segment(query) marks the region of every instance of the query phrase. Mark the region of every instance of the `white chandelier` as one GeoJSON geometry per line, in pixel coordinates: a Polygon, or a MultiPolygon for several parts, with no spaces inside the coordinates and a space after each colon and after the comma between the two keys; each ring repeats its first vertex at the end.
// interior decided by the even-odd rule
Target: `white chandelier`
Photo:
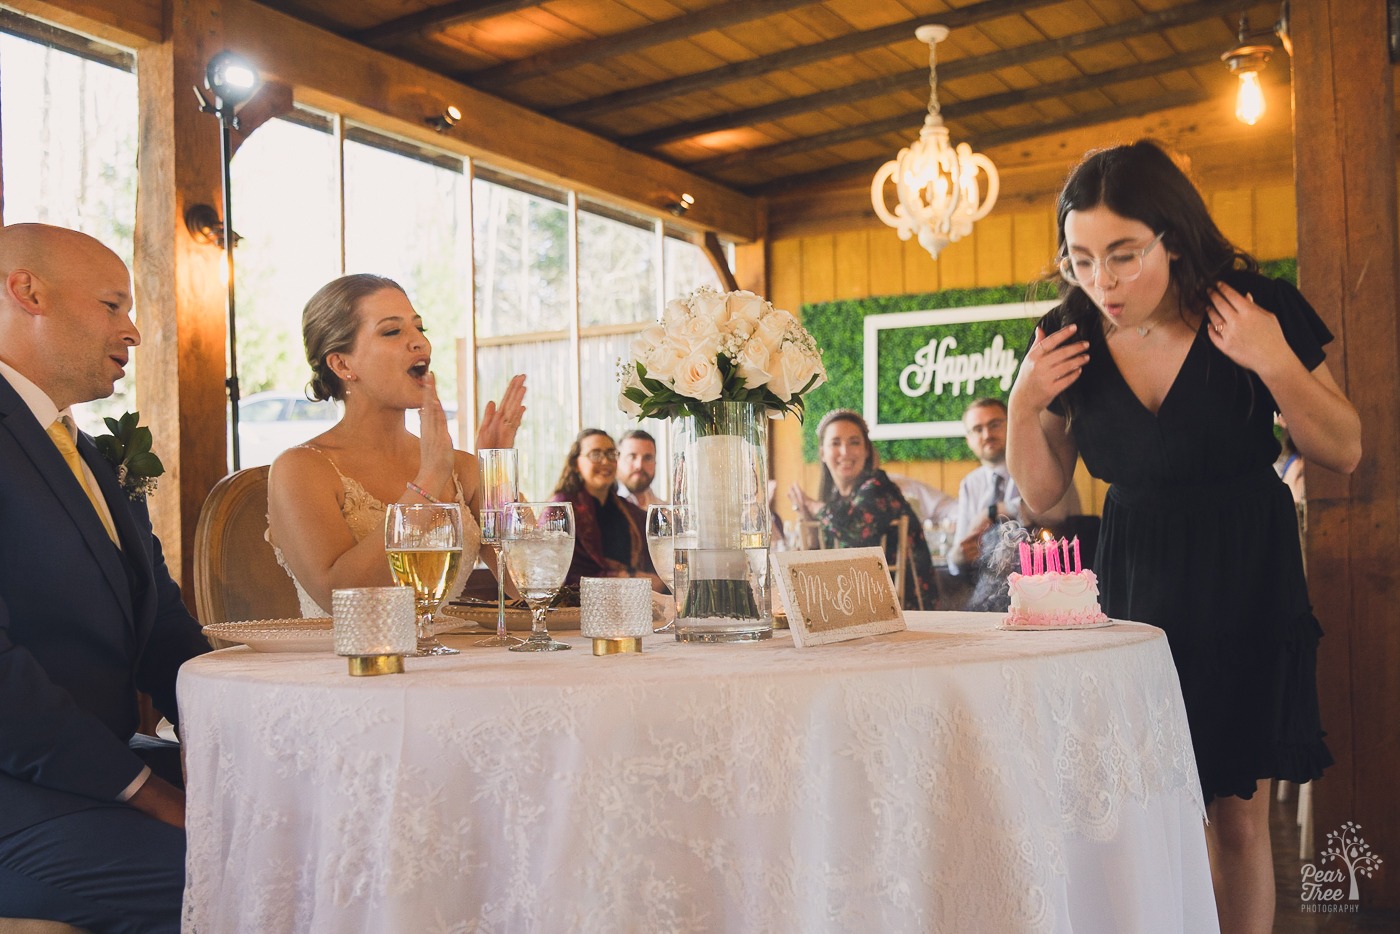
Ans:
{"type": "Polygon", "coordinates": [[[973,224],[988,214],[998,198],[999,178],[995,166],[984,154],[974,153],[966,142],[952,148],[937,97],[936,45],[950,34],[947,26],[927,25],[917,28],[916,37],[930,46],[930,102],[920,138],[879,169],[872,182],[872,203],[877,216],[889,226],[894,227],[903,241],[915,236],[935,260],[942,249],[971,232],[973,224]],[[896,184],[899,203],[891,214],[885,202],[884,187],[891,178],[896,184]],[[980,168],[987,178],[985,199],[980,194],[977,176],[980,168]]]}

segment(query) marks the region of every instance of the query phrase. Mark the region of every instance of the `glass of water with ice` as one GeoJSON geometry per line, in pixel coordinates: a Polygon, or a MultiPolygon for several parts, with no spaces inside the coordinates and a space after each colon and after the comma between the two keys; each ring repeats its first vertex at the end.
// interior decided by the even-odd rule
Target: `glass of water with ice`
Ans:
{"type": "Polygon", "coordinates": [[[572,504],[551,502],[523,502],[505,505],[501,517],[500,538],[510,575],[532,610],[532,633],[525,642],[508,650],[519,652],[554,651],[571,649],[568,644],[554,640],[547,631],[546,610],[562,586],[573,558],[575,539],[575,522],[572,504]]]}

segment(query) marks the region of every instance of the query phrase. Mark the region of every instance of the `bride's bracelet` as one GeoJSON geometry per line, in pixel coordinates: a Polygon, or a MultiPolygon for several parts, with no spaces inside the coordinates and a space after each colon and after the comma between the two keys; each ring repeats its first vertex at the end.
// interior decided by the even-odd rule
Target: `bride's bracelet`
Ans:
{"type": "Polygon", "coordinates": [[[426,490],[412,481],[407,481],[406,486],[407,490],[417,495],[430,504],[440,504],[443,502],[432,495],[426,490]]]}

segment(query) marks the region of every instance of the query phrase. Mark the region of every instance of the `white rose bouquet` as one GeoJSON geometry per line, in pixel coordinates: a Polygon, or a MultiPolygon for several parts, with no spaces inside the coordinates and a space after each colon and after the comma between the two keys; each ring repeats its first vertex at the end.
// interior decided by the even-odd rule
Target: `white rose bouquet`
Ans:
{"type": "Polygon", "coordinates": [[[632,362],[621,365],[619,408],[633,417],[673,418],[684,414],[701,415],[700,404],[718,401],[750,402],[778,411],[803,415],[803,395],[827,381],[820,351],[810,334],[789,312],[780,310],[750,291],[722,293],[704,286],[683,299],[674,300],[667,304],[661,323],[647,328],[631,343],[632,362]]]}

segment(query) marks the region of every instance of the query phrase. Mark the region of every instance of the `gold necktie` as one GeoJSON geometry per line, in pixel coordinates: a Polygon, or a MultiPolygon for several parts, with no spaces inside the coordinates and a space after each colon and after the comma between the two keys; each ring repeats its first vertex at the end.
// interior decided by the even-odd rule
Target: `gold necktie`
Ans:
{"type": "Polygon", "coordinates": [[[66,419],[60,417],[48,428],[47,433],[61,454],[92,505],[112,541],[117,543],[117,537],[110,520],[99,504],[95,494],[87,482],[78,451],[66,419]]]}

